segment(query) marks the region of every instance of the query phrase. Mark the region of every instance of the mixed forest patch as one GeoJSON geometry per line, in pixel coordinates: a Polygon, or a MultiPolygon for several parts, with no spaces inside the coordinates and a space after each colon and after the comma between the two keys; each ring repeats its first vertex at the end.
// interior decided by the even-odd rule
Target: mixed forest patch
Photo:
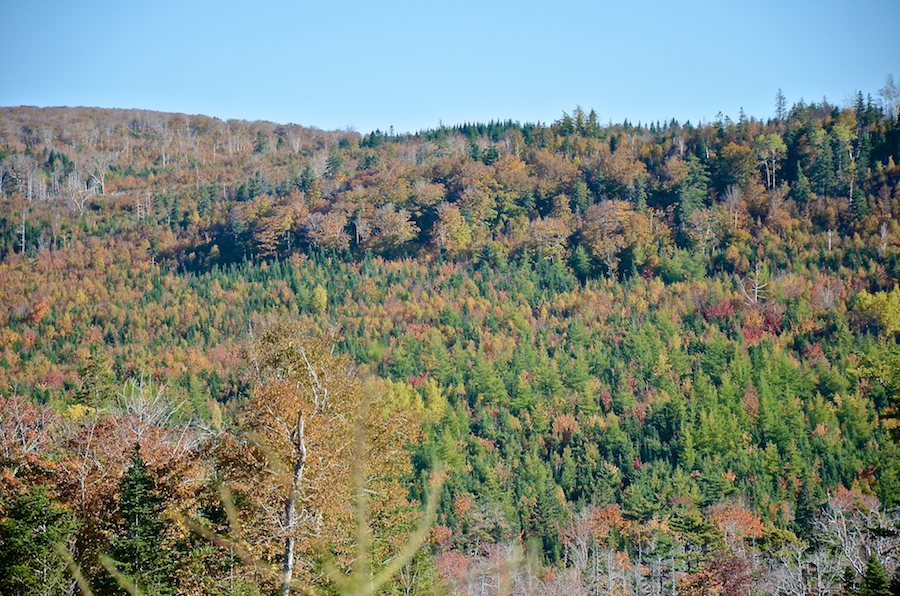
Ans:
{"type": "Polygon", "coordinates": [[[878,100],[858,94],[849,106],[776,100],[776,118],[608,125],[578,108],[552,124],[474,123],[398,136],[127,110],[0,107],[0,593],[66,593],[77,576],[96,594],[118,593],[131,581],[143,594],[266,594],[282,588],[363,594],[359,573],[378,579],[378,593],[778,594],[870,594],[900,586],[900,456],[897,421],[900,378],[900,129],[898,91],[890,78],[878,100]],[[408,542],[425,523],[427,539],[408,542]]]}

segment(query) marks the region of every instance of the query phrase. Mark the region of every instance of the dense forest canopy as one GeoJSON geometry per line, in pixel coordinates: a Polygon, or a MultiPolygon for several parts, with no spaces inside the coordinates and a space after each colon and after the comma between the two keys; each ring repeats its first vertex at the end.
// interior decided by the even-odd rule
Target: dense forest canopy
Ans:
{"type": "Polygon", "coordinates": [[[607,123],[577,107],[551,124],[475,123],[405,134],[344,131],[131,110],[0,107],[0,593],[67,593],[77,580],[98,595],[136,586],[143,594],[251,594],[320,589],[330,593],[450,594],[555,593],[602,594],[875,594],[900,589],[900,455],[897,420],[900,383],[900,91],[891,77],[875,97],[858,93],[847,106],[775,98],[775,118],[719,118],[709,123],[607,123]],[[409,539],[426,524],[431,534],[420,544],[409,539]],[[431,497],[436,514],[422,514],[431,497]]]}

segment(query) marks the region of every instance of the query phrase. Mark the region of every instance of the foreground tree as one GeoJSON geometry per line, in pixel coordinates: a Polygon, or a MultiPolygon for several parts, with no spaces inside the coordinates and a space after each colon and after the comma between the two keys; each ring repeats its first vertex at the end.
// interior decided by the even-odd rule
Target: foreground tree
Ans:
{"type": "Polygon", "coordinates": [[[51,430],[58,422],[58,418],[48,406],[34,404],[24,396],[14,393],[7,398],[0,395],[0,489],[9,490],[17,486],[21,477],[40,477],[44,475],[50,463],[43,458],[51,442],[51,430]]]}
{"type": "Polygon", "coordinates": [[[188,422],[178,420],[177,407],[170,403],[163,390],[142,379],[130,381],[107,412],[86,408],[72,408],[83,412],[78,419],[59,426],[52,480],[54,491],[62,502],[69,506],[81,523],[73,553],[85,568],[86,575],[93,576],[105,574],[96,564],[99,553],[108,552],[109,523],[119,515],[123,477],[134,470],[134,448],[139,444],[142,461],[152,477],[159,494],[165,496],[167,509],[177,511],[190,508],[200,469],[196,458],[198,437],[188,422]]]}
{"type": "Polygon", "coordinates": [[[34,486],[31,490],[0,499],[0,594],[18,594],[23,596],[64,593],[69,581],[64,562],[54,551],[55,545],[68,543],[79,525],[72,515],[51,501],[44,488],[34,486]]]}
{"type": "MultiPolygon", "coordinates": [[[[328,582],[326,575],[358,565],[361,542],[369,561],[388,562],[403,549],[403,537],[410,528],[412,512],[401,477],[411,470],[405,445],[418,439],[417,406],[386,391],[375,381],[363,384],[347,357],[335,354],[332,339],[306,337],[295,328],[283,325],[266,332],[251,349],[250,358],[258,383],[241,423],[243,434],[237,437],[222,436],[215,455],[217,469],[238,502],[243,502],[241,540],[249,557],[279,562],[278,582],[286,595],[297,581],[320,585],[328,582]],[[366,523],[361,524],[356,513],[362,498],[366,523]]],[[[372,565],[366,572],[373,575],[378,570],[372,565]]]]}
{"type": "Polygon", "coordinates": [[[173,584],[174,564],[167,551],[166,536],[168,521],[163,517],[164,501],[157,491],[156,483],[148,470],[140,453],[140,448],[137,444],[132,453],[130,466],[119,486],[120,493],[117,513],[110,542],[109,559],[105,560],[105,564],[115,576],[104,583],[101,593],[115,593],[119,584],[131,583],[144,595],[166,595],[175,593],[173,584]]]}

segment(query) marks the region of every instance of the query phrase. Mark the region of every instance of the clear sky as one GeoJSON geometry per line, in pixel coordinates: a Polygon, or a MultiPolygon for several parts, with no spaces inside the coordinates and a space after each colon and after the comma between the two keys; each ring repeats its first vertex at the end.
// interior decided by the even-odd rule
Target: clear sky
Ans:
{"type": "Polygon", "coordinates": [[[81,106],[143,109],[341,129],[415,131],[444,124],[510,119],[525,122],[553,122],[577,106],[597,112],[602,122],[675,120],[712,121],[719,112],[736,119],[742,106],[747,115],[767,120],[774,115],[775,93],[781,87],[790,105],[801,99],[842,104],[858,90],[876,96],[889,73],[900,79],[900,0],[761,0],[740,2],[720,0],[549,1],[439,0],[365,2],[353,0],[285,1],[59,1],[3,0],[0,4],[0,105],[81,106]]]}

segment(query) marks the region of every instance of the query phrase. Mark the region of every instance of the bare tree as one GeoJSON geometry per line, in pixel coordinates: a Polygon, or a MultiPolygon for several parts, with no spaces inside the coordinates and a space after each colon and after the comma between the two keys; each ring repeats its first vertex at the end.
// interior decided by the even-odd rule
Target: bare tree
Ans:
{"type": "Polygon", "coordinates": [[[156,136],[159,140],[160,148],[160,157],[162,161],[162,166],[167,168],[169,160],[169,150],[174,140],[174,135],[171,129],[169,121],[158,114],[153,113],[148,117],[146,125],[150,132],[156,136]]]}
{"type": "Polygon", "coordinates": [[[29,175],[33,175],[36,166],[33,158],[27,154],[21,153],[16,153],[4,160],[3,164],[7,177],[14,181],[16,191],[20,193],[24,197],[28,198],[28,189],[29,175]]]}
{"type": "MultiPolygon", "coordinates": [[[[187,436],[187,427],[179,422],[179,414],[185,402],[173,404],[166,394],[167,386],[154,384],[151,378],[142,376],[138,379],[130,379],[118,395],[112,414],[119,419],[120,429],[134,437],[134,441],[141,442],[149,428],[179,429],[173,436],[187,436]]],[[[190,441],[187,448],[194,447],[197,443],[190,441]]],[[[182,441],[176,441],[180,445],[182,441]]]]}
{"type": "Polygon", "coordinates": [[[163,167],[167,167],[169,162],[169,151],[174,139],[174,135],[169,128],[167,124],[163,124],[163,125],[159,132],[162,163],[163,167]]]}
{"type": "Polygon", "coordinates": [[[846,565],[850,566],[860,575],[864,575],[869,557],[873,555],[887,568],[893,568],[900,548],[900,539],[893,530],[898,522],[898,513],[885,510],[876,497],[839,487],[814,521],[817,536],[823,545],[846,565]]]}
{"type": "Polygon", "coordinates": [[[136,195],[135,200],[135,212],[138,220],[143,220],[145,217],[149,217],[153,210],[153,205],[152,196],[148,188],[144,193],[136,195]]]}
{"type": "Polygon", "coordinates": [[[761,271],[759,262],[757,261],[754,271],[745,279],[741,281],[740,287],[742,293],[749,304],[757,304],[766,298],[768,282],[767,280],[768,276],[764,267],[761,271]],[[747,288],[749,284],[749,293],[747,288]]]}
{"type": "Polygon", "coordinates": [[[690,215],[686,224],[685,229],[687,233],[701,248],[701,254],[706,257],[707,251],[707,247],[715,244],[716,234],[716,212],[709,208],[703,208],[695,211],[690,215]]]}
{"type": "Polygon", "coordinates": [[[8,470],[13,477],[17,475],[22,463],[30,457],[45,451],[51,442],[51,431],[59,423],[58,416],[47,406],[34,404],[26,397],[19,395],[15,390],[8,399],[0,395],[0,456],[6,462],[10,463],[8,470]]]}
{"type": "Polygon", "coordinates": [[[93,196],[92,190],[88,186],[80,171],[76,170],[67,177],[63,191],[65,198],[73,207],[73,209],[77,210],[80,216],[84,215],[86,202],[93,196]]]}
{"type": "Polygon", "coordinates": [[[117,153],[108,151],[94,152],[90,157],[87,165],[86,170],[94,181],[100,188],[100,194],[105,196],[105,181],[109,172],[110,167],[114,162],[118,155],[117,153]]]}
{"type": "Polygon", "coordinates": [[[418,582],[421,569],[420,561],[411,558],[401,567],[397,575],[397,579],[402,591],[403,596],[411,596],[418,582]]]}
{"type": "Polygon", "coordinates": [[[730,185],[726,188],[724,204],[728,211],[730,218],[733,223],[733,229],[737,231],[739,224],[739,216],[742,220],[745,216],[747,207],[742,195],[740,187],[736,185],[730,185]]]}
{"type": "Polygon", "coordinates": [[[303,141],[302,128],[296,125],[289,125],[286,129],[283,135],[290,149],[295,153],[299,153],[302,148],[304,143],[303,141]]]}
{"type": "Polygon", "coordinates": [[[175,130],[178,143],[179,162],[182,163],[187,159],[187,154],[188,150],[192,150],[195,155],[199,146],[198,136],[195,129],[191,125],[190,118],[177,118],[175,130]]]}
{"type": "Polygon", "coordinates": [[[49,149],[51,146],[55,135],[55,131],[50,127],[45,126],[39,129],[38,133],[45,147],[49,149]]]}
{"type": "Polygon", "coordinates": [[[806,543],[796,540],[782,546],[768,562],[768,571],[762,579],[760,587],[767,593],[782,594],[793,596],[807,596],[832,594],[838,582],[839,566],[836,558],[826,551],[810,549],[806,543]]]}
{"type": "Polygon", "coordinates": [[[98,143],[100,136],[100,130],[90,122],[85,122],[79,127],[78,132],[80,139],[80,145],[79,149],[82,150],[93,147],[98,143]]]}
{"type": "Polygon", "coordinates": [[[886,78],[884,87],[881,88],[878,93],[882,97],[883,107],[886,116],[890,118],[896,118],[900,117],[900,86],[896,83],[892,74],[888,74],[886,78]]]}
{"type": "Polygon", "coordinates": [[[832,308],[836,303],[844,290],[844,283],[841,279],[821,274],[817,274],[814,280],[810,298],[812,307],[817,310],[826,310],[832,308]]]}
{"type": "Polygon", "coordinates": [[[682,136],[680,136],[673,140],[673,147],[678,149],[679,157],[683,159],[686,145],[685,138],[682,136]]]}

